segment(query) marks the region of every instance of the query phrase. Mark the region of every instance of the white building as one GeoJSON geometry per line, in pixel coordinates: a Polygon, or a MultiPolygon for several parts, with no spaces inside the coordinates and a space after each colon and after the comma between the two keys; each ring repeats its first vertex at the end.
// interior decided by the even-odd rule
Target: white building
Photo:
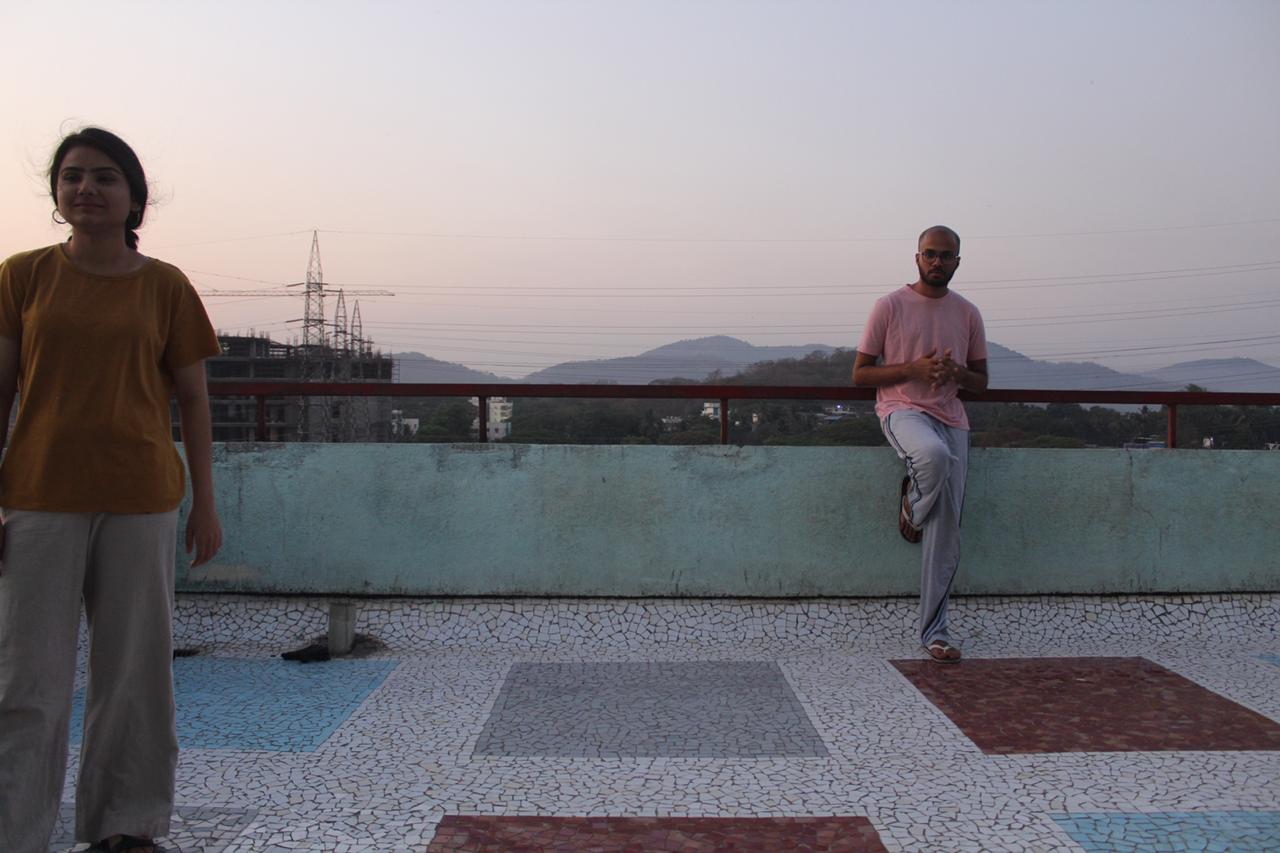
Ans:
{"type": "Polygon", "coordinates": [[[420,419],[416,418],[405,418],[403,415],[403,410],[393,409],[390,414],[391,432],[393,436],[406,436],[411,437],[416,435],[419,429],[420,423],[420,419]]]}
{"type": "MultiPolygon", "coordinates": [[[[492,441],[508,439],[511,434],[511,421],[513,413],[513,403],[505,397],[490,397],[488,401],[487,440],[492,441]]],[[[477,417],[472,424],[473,429],[479,431],[479,418],[477,417]]],[[[471,404],[478,407],[479,399],[472,397],[471,404]]]]}

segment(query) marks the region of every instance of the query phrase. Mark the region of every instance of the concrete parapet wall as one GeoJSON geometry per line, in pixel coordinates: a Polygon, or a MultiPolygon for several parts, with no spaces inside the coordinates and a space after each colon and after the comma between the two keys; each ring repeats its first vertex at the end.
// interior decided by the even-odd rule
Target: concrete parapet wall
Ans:
{"type": "MultiPolygon", "coordinates": [[[[179,566],[178,589],[188,592],[476,596],[902,596],[918,590],[919,550],[899,538],[894,520],[901,464],[888,448],[302,444],[225,444],[215,448],[215,478],[226,543],[214,564],[192,571],[179,566]]],[[[959,593],[998,595],[1280,591],[1280,453],[1236,451],[1171,451],[974,449],[971,456],[959,593]]]]}

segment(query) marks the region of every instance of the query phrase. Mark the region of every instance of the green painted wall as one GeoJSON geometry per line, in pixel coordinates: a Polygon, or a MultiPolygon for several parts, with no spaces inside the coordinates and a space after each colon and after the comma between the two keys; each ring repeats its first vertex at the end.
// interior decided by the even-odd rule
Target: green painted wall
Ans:
{"type": "MultiPolygon", "coordinates": [[[[888,448],[285,444],[217,446],[215,476],[226,542],[215,563],[192,571],[179,566],[179,589],[189,591],[451,595],[726,596],[879,596],[917,592],[920,552],[897,535],[894,509],[902,466],[888,448]]],[[[989,594],[1280,591],[1280,453],[1221,451],[1023,450],[972,450],[959,592],[989,594]]]]}

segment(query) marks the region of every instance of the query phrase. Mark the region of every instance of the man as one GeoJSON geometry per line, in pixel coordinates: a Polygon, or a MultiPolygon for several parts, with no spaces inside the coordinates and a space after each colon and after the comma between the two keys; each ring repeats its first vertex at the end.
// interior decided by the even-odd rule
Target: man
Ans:
{"type": "Polygon", "coordinates": [[[932,659],[943,662],[959,662],[961,651],[950,642],[947,623],[947,601],[959,560],[959,530],[967,467],[969,421],[957,394],[960,389],[982,393],[987,387],[987,345],[981,315],[972,303],[948,289],[959,263],[960,237],[947,226],[932,226],[919,236],[916,263],[920,277],[913,283],[877,300],[858,345],[852,377],[856,385],[877,387],[876,411],[886,438],[906,464],[907,476],[902,480],[898,516],[899,533],[912,544],[923,540],[920,620],[920,641],[932,659]]]}

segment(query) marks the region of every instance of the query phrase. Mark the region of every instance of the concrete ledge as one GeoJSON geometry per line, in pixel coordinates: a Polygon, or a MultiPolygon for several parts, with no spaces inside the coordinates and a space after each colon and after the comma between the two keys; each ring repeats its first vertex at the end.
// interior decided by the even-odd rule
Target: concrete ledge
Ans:
{"type": "MultiPolygon", "coordinates": [[[[217,446],[214,471],[226,542],[217,562],[193,572],[179,567],[180,591],[305,594],[566,596],[911,596],[918,590],[918,549],[900,540],[893,521],[901,464],[888,448],[852,448],[472,445],[251,444],[217,446]]],[[[972,456],[964,525],[964,555],[956,592],[983,594],[1083,594],[1280,591],[1280,454],[1266,452],[977,449],[972,456]]]]}

